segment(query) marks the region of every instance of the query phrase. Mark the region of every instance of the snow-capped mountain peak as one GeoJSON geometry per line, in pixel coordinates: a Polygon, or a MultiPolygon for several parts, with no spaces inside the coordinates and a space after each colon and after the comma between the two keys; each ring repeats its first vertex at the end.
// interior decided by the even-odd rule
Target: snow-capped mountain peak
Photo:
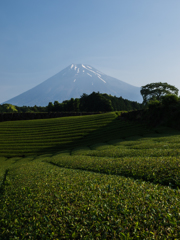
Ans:
{"type": "Polygon", "coordinates": [[[60,102],[67,100],[71,98],[79,98],[84,93],[89,94],[93,92],[97,92],[110,94],[118,97],[122,96],[124,98],[134,101],[142,102],[142,98],[140,94],[140,88],[133,86],[122,81],[106,75],[93,67],[87,64],[75,64],[73,63],[55,75],[33,88],[5,102],[10,103],[14,105],[21,106],[25,105],[28,106],[35,106],[33,105],[42,106],[47,106],[49,102],[59,101],[60,102]]]}
{"type": "Polygon", "coordinates": [[[97,76],[99,79],[100,80],[105,83],[107,82],[103,79],[103,76],[102,78],[103,73],[100,72],[94,68],[88,65],[82,64],[71,64],[70,66],[70,70],[75,71],[77,76],[77,74],[86,74],[91,77],[93,77],[93,75],[97,76]]]}

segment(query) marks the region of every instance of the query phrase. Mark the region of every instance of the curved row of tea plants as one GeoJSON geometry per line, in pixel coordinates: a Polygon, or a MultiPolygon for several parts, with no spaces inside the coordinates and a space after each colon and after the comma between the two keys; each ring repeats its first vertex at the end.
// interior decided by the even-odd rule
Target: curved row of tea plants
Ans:
{"type": "Polygon", "coordinates": [[[174,190],[170,188],[131,179],[119,176],[102,174],[70,169],[61,168],[40,160],[28,159],[24,158],[22,163],[20,158],[10,168],[4,186],[5,190],[4,194],[0,198],[0,235],[3,240],[12,239],[98,239],[163,239],[180,239],[180,207],[179,190],[174,190]]]}
{"type": "Polygon", "coordinates": [[[179,187],[180,183],[179,171],[180,167],[180,160],[179,153],[180,139],[179,132],[161,128],[149,131],[144,125],[118,120],[116,112],[100,115],[92,116],[42,120],[9,122],[0,124],[0,151],[5,157],[0,157],[0,239],[6,240],[13,239],[116,239],[180,239],[180,207],[179,188],[173,189],[170,187],[179,187]],[[18,155],[32,155],[27,157],[18,157],[18,155]],[[154,132],[163,133],[158,135],[154,132]],[[17,156],[9,158],[7,156],[17,156]],[[161,186],[165,184],[171,186],[161,186]],[[152,183],[143,180],[152,181],[152,183]]]}
{"type": "Polygon", "coordinates": [[[150,131],[144,126],[137,124],[133,124],[129,122],[122,121],[117,118],[119,113],[112,112],[110,113],[95,115],[72,117],[67,117],[51,119],[31,120],[23,121],[1,122],[0,125],[0,156],[6,156],[6,157],[27,155],[48,153],[55,152],[65,149],[71,149],[77,146],[82,145],[87,145],[101,141],[106,141],[114,139],[121,137],[126,137],[130,135],[143,134],[150,131]]]}
{"type": "Polygon", "coordinates": [[[62,167],[74,169],[78,169],[102,173],[118,175],[135,178],[136,179],[140,179],[157,183],[170,186],[175,188],[180,187],[180,157],[176,158],[177,157],[133,157],[115,158],[117,159],[111,158],[102,157],[78,156],[63,156],[59,155],[51,157],[47,157],[43,160],[58,166],[62,167]]]}
{"type": "Polygon", "coordinates": [[[104,143],[95,144],[88,147],[80,147],[73,150],[62,153],[49,157],[44,158],[44,161],[46,161],[61,167],[86,170],[96,172],[120,175],[141,179],[170,186],[175,188],[180,187],[180,174],[179,176],[180,168],[180,136],[178,131],[172,131],[171,134],[151,134],[144,137],[135,136],[124,139],[115,140],[104,143]]]}

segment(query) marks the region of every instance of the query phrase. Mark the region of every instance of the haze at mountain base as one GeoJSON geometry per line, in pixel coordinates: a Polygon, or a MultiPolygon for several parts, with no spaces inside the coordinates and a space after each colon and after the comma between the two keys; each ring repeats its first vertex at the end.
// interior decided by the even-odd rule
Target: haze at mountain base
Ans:
{"type": "Polygon", "coordinates": [[[5,102],[18,106],[35,106],[33,105],[42,106],[47,106],[49,102],[53,102],[56,101],[61,102],[68,99],[73,98],[78,98],[84,93],[89,94],[93,92],[97,92],[110,94],[114,96],[120,97],[121,96],[126,99],[133,101],[142,102],[142,98],[140,92],[140,88],[126,83],[122,81],[115,78],[109,76],[88,65],[82,64],[72,64],[47,80],[33,88],[5,102]]]}

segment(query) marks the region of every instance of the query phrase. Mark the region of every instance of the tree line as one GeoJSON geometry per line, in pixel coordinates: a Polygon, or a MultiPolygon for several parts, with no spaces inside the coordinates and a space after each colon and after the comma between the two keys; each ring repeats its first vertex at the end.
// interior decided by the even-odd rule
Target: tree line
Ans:
{"type": "Polygon", "coordinates": [[[57,101],[51,102],[45,107],[41,106],[23,106],[21,107],[10,104],[4,104],[0,105],[0,113],[7,112],[27,113],[27,112],[31,113],[40,112],[96,112],[121,111],[125,111],[138,110],[144,108],[153,108],[157,107],[161,105],[167,106],[175,104],[180,103],[180,99],[178,96],[178,91],[179,91],[176,87],[171,85],[167,83],[158,82],[156,83],[151,83],[141,87],[141,94],[143,99],[143,103],[141,104],[135,101],[132,101],[118,97],[106,94],[102,94],[98,92],[93,92],[89,95],[84,93],[80,98],[71,98],[70,100],[66,100],[61,103],[57,101]]]}
{"type": "Polygon", "coordinates": [[[6,104],[0,105],[0,113],[5,112],[17,112],[21,113],[30,112],[96,112],[103,111],[101,112],[116,111],[123,111],[138,110],[142,108],[142,104],[141,104],[137,102],[128,100],[121,97],[118,97],[106,94],[102,94],[98,92],[93,92],[89,95],[84,93],[80,98],[71,98],[70,100],[66,100],[61,103],[57,101],[51,102],[46,106],[45,107],[37,106],[36,105],[32,107],[28,106],[21,106],[23,107],[15,106],[10,104],[6,104]]]}

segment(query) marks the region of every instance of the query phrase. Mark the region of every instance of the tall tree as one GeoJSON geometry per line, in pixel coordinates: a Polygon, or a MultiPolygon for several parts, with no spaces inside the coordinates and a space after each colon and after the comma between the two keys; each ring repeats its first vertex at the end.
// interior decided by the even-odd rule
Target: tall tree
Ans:
{"type": "Polygon", "coordinates": [[[143,98],[143,104],[146,105],[150,100],[154,99],[161,100],[161,97],[167,95],[167,94],[171,94],[178,95],[178,90],[175,86],[169,85],[171,84],[158,82],[156,83],[151,83],[144,86],[142,86],[140,91],[143,98]]]}
{"type": "Polygon", "coordinates": [[[47,105],[48,112],[50,112],[54,111],[54,106],[52,102],[49,102],[48,107],[47,105]]]}

